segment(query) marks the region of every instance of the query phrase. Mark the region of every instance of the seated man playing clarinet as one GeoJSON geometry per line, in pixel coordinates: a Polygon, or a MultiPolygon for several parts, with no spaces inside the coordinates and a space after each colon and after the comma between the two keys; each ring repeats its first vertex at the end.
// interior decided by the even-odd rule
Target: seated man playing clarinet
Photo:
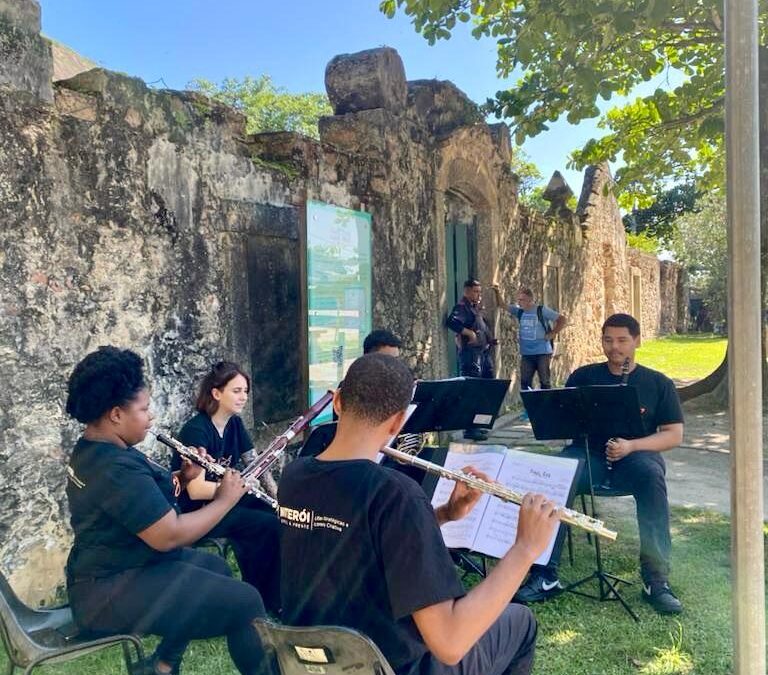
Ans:
{"type": "MultiPolygon", "coordinates": [[[[645,435],[639,438],[589,438],[593,485],[604,485],[608,479],[612,488],[633,494],[636,502],[640,541],[640,562],[643,585],[642,597],[660,614],[676,614],[682,612],[682,604],[669,587],[671,539],[664,459],[661,453],[679,445],[683,437],[683,414],[673,382],[660,372],[635,364],[635,353],[640,341],[640,326],[636,319],[627,314],[613,314],[602,326],[602,345],[607,361],[577,368],[566,381],[566,387],[627,384],[637,389],[645,435]]],[[[565,530],[561,528],[550,561],[546,567],[535,565],[526,583],[515,596],[517,601],[534,602],[548,599],[562,590],[557,571],[565,530]]],[[[571,457],[584,457],[583,439],[565,448],[561,454],[571,457]]],[[[577,485],[577,494],[589,494],[589,477],[584,469],[577,485]]]]}
{"type": "MultiPolygon", "coordinates": [[[[343,388],[334,395],[334,406],[340,418],[333,442],[317,457],[303,457],[286,466],[279,485],[283,621],[293,625],[337,624],[357,629],[375,641],[398,675],[456,674],[471,675],[523,675],[531,671],[536,638],[536,622],[527,608],[509,603],[533,561],[547,546],[557,522],[554,504],[541,495],[526,495],[520,512],[517,541],[486,578],[467,593],[462,586],[440,532],[440,524],[468,515],[481,493],[458,483],[447,503],[434,510],[420,486],[405,475],[374,463],[375,455],[401,428],[413,390],[413,377],[406,365],[391,356],[371,353],[356,360],[346,374],[343,388]]],[[[469,466],[463,471],[487,479],[469,466]]]]}

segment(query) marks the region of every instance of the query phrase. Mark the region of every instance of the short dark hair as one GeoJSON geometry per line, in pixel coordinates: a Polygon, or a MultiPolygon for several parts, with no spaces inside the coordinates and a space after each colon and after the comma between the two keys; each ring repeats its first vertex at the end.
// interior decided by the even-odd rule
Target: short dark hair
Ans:
{"type": "Polygon", "coordinates": [[[464,288],[470,288],[480,286],[482,285],[480,281],[476,279],[472,278],[468,278],[464,283],[464,288]]]}
{"type": "Polygon", "coordinates": [[[522,293],[533,300],[534,294],[531,288],[522,286],[518,289],[518,293],[522,293]]]}
{"type": "Polygon", "coordinates": [[[622,327],[627,328],[632,337],[638,337],[640,334],[640,323],[632,316],[625,313],[618,313],[610,316],[606,319],[601,329],[601,333],[604,334],[607,327],[622,327]]]}
{"type": "Polygon", "coordinates": [[[67,383],[68,396],[66,403],[66,412],[81,423],[92,423],[99,419],[107,412],[117,406],[122,406],[135,399],[140,391],[146,388],[141,357],[133,351],[112,346],[100,346],[98,350],[87,355],[75,367],[67,383]]]}
{"type": "Polygon", "coordinates": [[[219,406],[219,404],[210,392],[215,388],[220,390],[226,387],[227,383],[238,375],[243,376],[246,380],[248,391],[250,391],[251,385],[250,377],[235,362],[225,361],[220,361],[213,365],[210,371],[206,375],[201,382],[195,405],[196,410],[207,414],[211,416],[215,414],[219,406]]]}
{"type": "Polygon", "coordinates": [[[350,413],[375,425],[382,423],[393,415],[406,409],[412,399],[414,382],[413,374],[403,361],[392,356],[379,353],[371,353],[360,357],[353,362],[345,375],[340,395],[343,420],[344,413],[350,413]]]}
{"type": "Polygon", "coordinates": [[[363,354],[373,353],[382,347],[389,347],[402,348],[402,340],[390,331],[383,329],[378,329],[371,332],[365,339],[363,345],[363,354]]]}

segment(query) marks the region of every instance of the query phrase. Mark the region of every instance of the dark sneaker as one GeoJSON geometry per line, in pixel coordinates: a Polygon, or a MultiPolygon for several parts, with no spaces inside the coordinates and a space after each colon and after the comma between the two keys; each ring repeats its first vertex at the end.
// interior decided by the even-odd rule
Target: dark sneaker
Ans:
{"type": "MultiPolygon", "coordinates": [[[[157,657],[155,654],[147,657],[132,666],[131,670],[131,675],[165,675],[157,666],[158,661],[157,657]]],[[[167,675],[180,675],[180,664],[172,664],[172,670],[167,675]]]]}
{"type": "Polygon", "coordinates": [[[513,599],[515,602],[524,603],[529,603],[545,601],[561,593],[564,587],[557,578],[552,579],[540,574],[533,573],[529,577],[527,581],[519,588],[513,599]]]}
{"type": "Polygon", "coordinates": [[[671,590],[667,582],[661,581],[654,581],[647,585],[643,583],[642,597],[647,602],[660,614],[678,614],[682,612],[683,607],[680,601],[671,590]]]}

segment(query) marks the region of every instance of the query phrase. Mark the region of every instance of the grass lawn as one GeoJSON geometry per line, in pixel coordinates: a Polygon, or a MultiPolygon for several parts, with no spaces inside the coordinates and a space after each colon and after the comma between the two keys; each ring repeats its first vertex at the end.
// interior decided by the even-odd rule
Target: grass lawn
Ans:
{"type": "Polygon", "coordinates": [[[714,371],[721,362],[726,351],[727,339],[722,336],[710,334],[691,334],[687,335],[673,335],[653,340],[643,341],[636,357],[639,363],[662,372],[672,379],[679,380],[699,380],[714,371]]]}
{"type": "MultiPolygon", "coordinates": [[[[532,607],[540,623],[538,656],[533,675],[724,675],[731,672],[731,621],[729,571],[729,524],[727,518],[716,513],[679,508],[673,510],[673,586],[686,607],[681,617],[667,618],[659,616],[640,600],[637,557],[638,543],[634,513],[623,500],[603,500],[606,524],[619,530],[619,539],[604,546],[607,570],[636,582],[624,593],[631,606],[640,614],[642,621],[637,625],[616,602],[599,602],[568,594],[532,607]]],[[[185,658],[183,669],[184,675],[216,675],[236,672],[229,659],[223,639],[193,642],[185,658]]],[[[71,675],[124,673],[119,648],[97,655],[91,655],[73,662],[42,668],[41,673],[66,673],[71,675]]],[[[572,580],[590,573],[593,557],[584,535],[574,531],[575,567],[571,568],[563,555],[562,578],[572,580]]],[[[154,646],[154,639],[145,639],[148,651],[154,646]]],[[[4,655],[0,654],[0,668],[5,667],[4,655]]]]}

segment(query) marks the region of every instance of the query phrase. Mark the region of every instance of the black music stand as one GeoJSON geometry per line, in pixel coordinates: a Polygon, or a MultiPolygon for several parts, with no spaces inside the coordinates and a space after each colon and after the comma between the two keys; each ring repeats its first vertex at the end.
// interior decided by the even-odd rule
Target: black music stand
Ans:
{"type": "MultiPolygon", "coordinates": [[[[498,417],[500,409],[509,388],[510,380],[460,377],[444,380],[424,380],[417,383],[412,403],[417,406],[402,428],[401,433],[422,433],[434,431],[448,431],[472,428],[491,428],[498,417]]],[[[472,559],[470,551],[451,550],[453,559],[464,571],[465,575],[471,572],[482,576],[486,575],[485,559],[481,557],[480,564],[472,559]]],[[[402,470],[420,483],[427,494],[431,496],[437,483],[437,477],[422,470],[411,467],[402,470]]],[[[448,451],[441,448],[434,452],[432,460],[442,464],[448,451]]]]}
{"type": "MultiPolygon", "coordinates": [[[[640,407],[636,387],[623,385],[591,385],[591,386],[556,389],[522,391],[521,396],[536,438],[542,440],[583,438],[584,442],[592,517],[597,517],[591,460],[590,437],[640,437],[645,435],[640,414],[640,407]]],[[[618,591],[619,584],[631,585],[632,582],[605,571],[602,559],[600,538],[594,535],[595,557],[595,570],[589,575],[566,586],[564,590],[601,601],[617,600],[636,622],[639,618],[618,591]],[[599,595],[593,595],[576,589],[593,580],[598,580],[599,595]]]]}
{"type": "Polygon", "coordinates": [[[435,431],[463,430],[470,428],[492,428],[509,388],[510,380],[460,377],[446,380],[422,380],[417,383],[412,403],[418,405],[403,427],[400,433],[421,433],[435,431]]]}

